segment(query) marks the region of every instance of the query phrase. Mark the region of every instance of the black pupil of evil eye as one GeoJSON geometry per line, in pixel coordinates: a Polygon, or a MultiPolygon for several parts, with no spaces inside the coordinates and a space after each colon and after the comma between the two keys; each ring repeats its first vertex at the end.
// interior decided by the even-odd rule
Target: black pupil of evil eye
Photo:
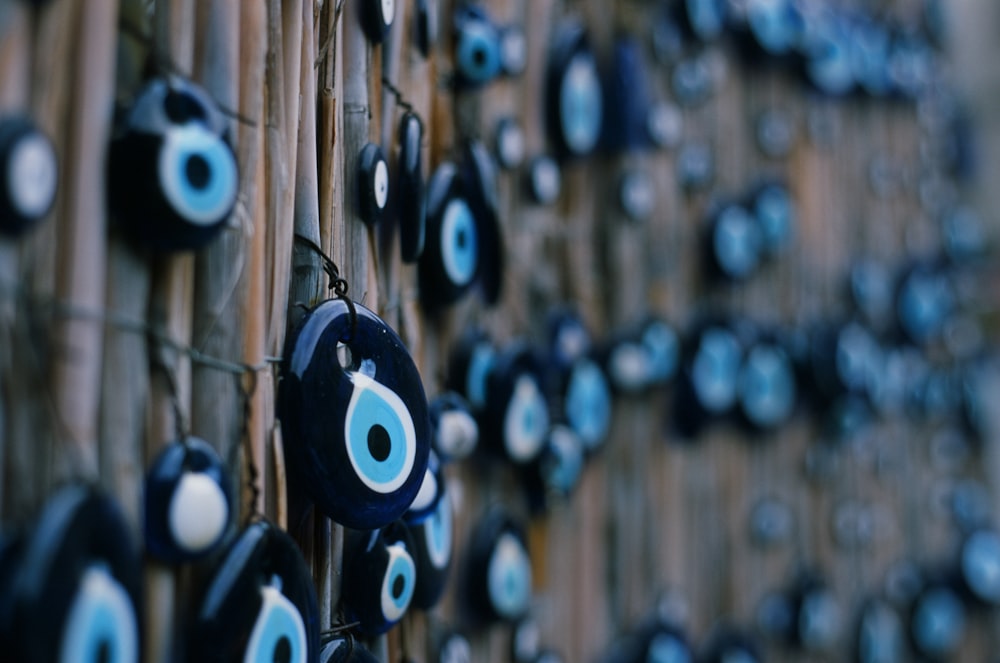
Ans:
{"type": "Polygon", "coordinates": [[[185,167],[185,171],[188,180],[192,187],[199,189],[203,189],[208,185],[211,174],[210,166],[204,157],[196,154],[188,157],[185,167]]]}

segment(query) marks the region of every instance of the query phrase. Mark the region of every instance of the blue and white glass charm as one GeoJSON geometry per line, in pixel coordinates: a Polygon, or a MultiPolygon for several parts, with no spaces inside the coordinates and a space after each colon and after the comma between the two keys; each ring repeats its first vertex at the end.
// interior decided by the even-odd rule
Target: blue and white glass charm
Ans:
{"type": "Polygon", "coordinates": [[[482,426],[487,444],[509,462],[516,465],[526,465],[536,460],[544,447],[550,424],[549,406],[544,389],[544,367],[537,353],[527,346],[512,345],[502,353],[487,378],[485,407],[482,414],[482,426]]]}
{"type": "Polygon", "coordinates": [[[389,200],[389,173],[387,161],[381,148],[376,143],[368,143],[362,149],[358,158],[357,191],[358,214],[363,222],[369,225],[375,225],[380,223],[389,200]]]}
{"type": "Polygon", "coordinates": [[[412,601],[414,607],[425,610],[435,606],[443,593],[451,566],[452,550],[453,515],[451,500],[447,492],[443,467],[433,454],[419,494],[403,518],[412,542],[411,552],[416,568],[416,578],[412,601]]]}
{"type": "Polygon", "coordinates": [[[13,661],[106,661],[121,663],[139,661],[141,656],[140,601],[141,566],[138,554],[131,545],[132,537],[121,510],[110,498],[86,486],[69,485],[49,498],[32,532],[24,544],[19,568],[10,586],[8,623],[11,638],[3,655],[13,661]]]}
{"type": "Polygon", "coordinates": [[[431,400],[429,404],[433,448],[444,461],[457,460],[468,457],[476,448],[479,438],[479,427],[467,401],[458,393],[449,391],[441,394],[431,400]]]}
{"type": "Polygon", "coordinates": [[[232,544],[216,568],[197,609],[187,643],[186,660],[196,663],[222,661],[264,662],[279,661],[306,663],[316,660],[319,643],[319,619],[316,595],[308,566],[294,541],[274,525],[262,520],[249,525],[232,544]]]}
{"type": "Polygon", "coordinates": [[[112,138],[109,155],[109,204],[120,228],[138,242],[156,251],[193,250],[204,246],[223,229],[235,204],[239,188],[238,165],[229,137],[229,122],[206,92],[192,82],[177,77],[152,79],[137,95],[112,138]]]}
{"type": "Polygon", "coordinates": [[[490,82],[501,74],[504,61],[501,39],[501,32],[482,7],[464,3],[456,8],[454,17],[455,37],[455,62],[456,84],[462,87],[480,87],[490,82]]]}
{"type": "Polygon", "coordinates": [[[279,395],[279,412],[285,437],[285,450],[291,472],[320,511],[339,523],[357,529],[376,529],[399,518],[417,495],[426,470],[430,448],[430,431],[426,398],[418,370],[399,336],[373,312],[359,304],[353,304],[354,310],[341,298],[324,302],[305,315],[289,336],[283,366],[283,378],[279,395]]]}
{"type": "Polygon", "coordinates": [[[29,117],[13,116],[0,119],[0,235],[17,236],[36,224],[48,214],[54,204],[58,185],[59,169],[55,150],[50,140],[29,117]]]}
{"type": "Polygon", "coordinates": [[[351,621],[357,621],[359,630],[368,635],[376,635],[386,632],[404,616],[413,598],[417,580],[417,568],[413,556],[413,544],[409,534],[402,522],[394,522],[386,527],[368,532],[351,532],[351,538],[345,543],[343,601],[347,618],[351,621]]]}
{"type": "Polygon", "coordinates": [[[403,261],[409,263],[416,262],[420,257],[424,249],[426,233],[426,189],[423,168],[422,150],[423,134],[423,126],[418,116],[411,112],[406,112],[401,120],[398,137],[399,145],[395,194],[396,200],[394,204],[399,225],[400,239],[400,253],[403,261]]]}
{"type": "Polygon", "coordinates": [[[392,25],[395,15],[395,0],[355,0],[361,9],[360,16],[362,26],[370,42],[374,44],[379,44],[384,40],[392,25]]]}
{"type": "Polygon", "coordinates": [[[587,34],[581,24],[569,23],[560,27],[554,38],[548,65],[546,84],[546,116],[549,134],[562,158],[585,157],[595,150],[601,138],[604,118],[603,93],[600,77],[587,34]]]}
{"type": "Polygon", "coordinates": [[[235,510],[230,491],[228,474],[220,457],[211,445],[199,438],[189,437],[184,440],[170,443],[158,454],[146,476],[144,500],[144,529],[146,550],[151,556],[167,562],[178,563],[203,557],[215,550],[221,542],[232,521],[235,510]]]}
{"type": "Polygon", "coordinates": [[[532,570],[523,527],[502,507],[494,507],[483,516],[473,532],[467,555],[466,597],[476,616],[485,623],[500,621],[513,622],[524,617],[529,610],[532,596],[532,570]]]}

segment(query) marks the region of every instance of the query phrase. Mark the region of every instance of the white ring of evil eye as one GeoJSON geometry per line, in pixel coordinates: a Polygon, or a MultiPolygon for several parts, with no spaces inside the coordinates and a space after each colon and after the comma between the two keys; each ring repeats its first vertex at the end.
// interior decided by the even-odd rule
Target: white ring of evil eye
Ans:
{"type": "Polygon", "coordinates": [[[430,506],[438,492],[438,481],[432,469],[429,466],[425,473],[418,492],[409,507],[409,511],[418,511],[426,508],[430,506]]]}
{"type": "Polygon", "coordinates": [[[256,663],[260,660],[275,660],[273,652],[265,651],[267,645],[277,646],[279,642],[286,641],[289,651],[286,660],[292,663],[305,663],[307,659],[306,634],[303,619],[295,605],[280,591],[280,578],[276,576],[272,580],[273,584],[262,587],[260,591],[262,602],[244,653],[243,663],[256,663]],[[264,653],[264,659],[259,657],[264,653]]]}
{"type": "Polygon", "coordinates": [[[413,420],[405,404],[394,391],[361,373],[351,371],[348,375],[354,386],[345,417],[345,435],[347,456],[358,479],[367,487],[380,494],[390,494],[399,489],[410,476],[416,457],[416,435],[413,420]],[[379,458],[370,451],[370,433],[375,424],[382,428],[388,438],[389,447],[384,458],[379,458]]]}
{"type": "Polygon", "coordinates": [[[674,635],[667,633],[659,633],[654,637],[650,643],[646,660],[647,663],[690,663],[692,659],[690,650],[674,635]]]}
{"type": "Polygon", "coordinates": [[[415,587],[416,568],[413,559],[403,545],[398,543],[387,546],[389,558],[382,584],[380,594],[380,605],[382,614],[388,622],[396,623],[404,615],[412,599],[415,587]],[[402,588],[396,587],[401,579],[403,583],[402,588]]]}
{"type": "Polygon", "coordinates": [[[233,153],[221,138],[196,122],[174,127],[164,134],[163,144],[159,152],[158,169],[162,190],[166,200],[177,214],[194,225],[211,225],[219,222],[234,203],[238,193],[237,166],[233,153]],[[207,173],[207,181],[201,186],[191,183],[188,171],[191,160],[196,158],[207,173]]]}
{"type": "Polygon", "coordinates": [[[380,0],[380,7],[382,18],[384,25],[389,26],[391,25],[394,19],[395,7],[395,0],[380,0]]]}
{"type": "Polygon", "coordinates": [[[510,458],[518,462],[525,462],[537,456],[545,440],[545,435],[549,427],[549,416],[543,394],[536,380],[528,375],[519,375],[516,380],[504,416],[503,428],[504,446],[510,458]]]}
{"type": "Polygon", "coordinates": [[[451,557],[453,520],[452,507],[449,494],[445,492],[441,497],[435,510],[427,520],[423,529],[428,556],[433,566],[438,569],[445,569],[451,557]]]}
{"type": "Polygon", "coordinates": [[[511,532],[505,532],[498,537],[488,563],[487,574],[487,585],[490,602],[497,613],[504,618],[512,619],[521,615],[527,607],[530,599],[531,577],[530,561],[526,551],[520,541],[511,532]]]}
{"type": "Polygon", "coordinates": [[[52,145],[43,134],[32,132],[23,136],[11,149],[6,167],[8,196],[14,209],[22,216],[28,218],[39,218],[49,210],[56,194],[58,171],[56,155],[52,145]]]}
{"type": "Polygon", "coordinates": [[[1000,537],[995,532],[985,531],[980,531],[971,535],[962,549],[961,560],[962,572],[971,591],[979,598],[992,604],[1000,603],[1000,537]]]}
{"type": "Polygon", "coordinates": [[[389,191],[389,177],[388,168],[384,159],[379,159],[376,164],[373,174],[373,185],[374,201],[380,210],[385,208],[388,201],[389,191]]]}
{"type": "Polygon", "coordinates": [[[179,547],[188,552],[194,553],[206,550],[216,543],[225,531],[229,515],[229,506],[223,489],[212,477],[200,472],[183,472],[175,488],[169,504],[168,516],[169,528],[172,537],[179,547]]]}
{"type": "Polygon", "coordinates": [[[95,564],[84,570],[66,618],[60,650],[60,661],[68,662],[98,659],[97,653],[90,645],[99,644],[106,648],[109,662],[116,663],[135,661],[139,659],[138,637],[138,625],[134,607],[127,592],[110,574],[104,564],[95,564]]]}
{"type": "Polygon", "coordinates": [[[478,235],[472,212],[467,203],[462,198],[455,198],[448,202],[443,216],[440,233],[440,252],[443,266],[448,277],[456,286],[464,286],[471,282],[476,273],[478,264],[478,235]]]}
{"type": "Polygon", "coordinates": [[[599,139],[603,112],[601,87],[593,57],[587,52],[578,52],[572,59],[564,72],[559,91],[559,114],[564,141],[572,154],[580,155],[588,153],[596,147],[599,139]]]}

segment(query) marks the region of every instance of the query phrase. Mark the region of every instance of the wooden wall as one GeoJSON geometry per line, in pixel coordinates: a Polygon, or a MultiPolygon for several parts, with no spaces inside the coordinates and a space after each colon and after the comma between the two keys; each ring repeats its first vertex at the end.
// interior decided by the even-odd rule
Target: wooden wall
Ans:
{"type": "MultiPolygon", "coordinates": [[[[292,239],[295,232],[321,245],[350,284],[350,293],[397,329],[418,363],[429,396],[440,392],[452,342],[469,326],[480,325],[501,345],[522,337],[542,342],[546,312],[566,302],[576,306],[598,339],[652,312],[684,329],[705,311],[720,310],[790,329],[848,311],[843,286],[853,260],[864,255],[892,267],[940,248],[939,217],[920,200],[919,184],[942,167],[920,154],[935,139],[914,102],[823,98],[784,69],[753,67],[726,40],[706,51],[721,78],[705,104],[683,109],[684,144],[704,140],[713,150],[718,174],[711,191],[691,194],[678,185],[677,149],[597,156],[566,164],[558,203],[538,206],[526,194],[523,171],[500,172],[497,183],[506,259],[502,300],[491,309],[470,295],[439,317],[425,315],[418,298],[416,266],[401,263],[393,230],[363,225],[351,202],[355,155],[371,140],[393,154],[402,98],[424,120],[426,175],[470,139],[490,140],[498,118],[514,115],[523,125],[529,157],[550,150],[542,115],[545,65],[554,27],[571,16],[585,21],[601,58],[621,31],[634,35],[647,62],[650,94],[669,100],[669,70],[652,56],[651,18],[662,3],[643,0],[491,0],[482,4],[498,23],[523,25],[529,49],[526,72],[476,91],[453,90],[451,0],[437,2],[439,42],[426,60],[412,44],[415,2],[397,2],[394,28],[381,47],[369,44],[359,26],[359,0],[52,1],[40,9],[15,0],[0,0],[0,109],[28,111],[51,135],[61,155],[61,187],[52,218],[22,240],[0,240],[0,511],[5,525],[29,520],[57,484],[69,478],[95,481],[119,498],[140,538],[141,481],[148,460],[181,426],[213,443],[234,468],[245,468],[247,449],[262,473],[259,510],[285,527],[303,506],[281,490],[280,437],[274,407],[283,337],[299,303],[316,304],[328,295],[318,255],[292,239]],[[109,227],[102,165],[115,100],[130,97],[151,49],[157,62],[193,76],[231,113],[242,188],[230,225],[216,242],[195,254],[155,256],[135,248],[109,227]],[[715,193],[736,194],[770,174],[786,178],[798,209],[793,246],[745,284],[725,285],[706,279],[700,245],[705,211],[715,193]],[[616,179],[625,167],[645,169],[655,181],[656,211],[645,223],[627,220],[615,202],[616,179]],[[754,122],[762,111],[787,112],[795,136],[788,156],[768,159],[754,145],[754,122]],[[875,160],[889,170],[885,190],[874,190],[868,176],[875,160]]],[[[938,497],[964,478],[994,485],[989,449],[956,464],[935,463],[932,452],[941,426],[900,416],[881,419],[857,438],[832,442],[808,411],[775,433],[751,438],[733,425],[712,426],[695,440],[679,440],[669,426],[671,390],[616,400],[611,441],[586,468],[574,495],[542,516],[528,516],[514,473],[501,464],[466,463],[447,468],[456,502],[456,561],[485,505],[501,500],[527,519],[534,575],[533,611],[544,644],[571,661],[597,660],[668,597],[682,597],[688,634],[698,644],[720,620],[752,628],[762,597],[787,586],[802,565],[821,567],[843,609],[845,632],[834,652],[811,656],[769,641],[768,660],[835,660],[853,656],[853,621],[864,599],[879,592],[894,561],[939,562],[953,555],[958,531],[938,497]],[[754,546],[749,535],[750,510],[763,498],[775,498],[792,509],[793,537],[777,547],[754,546]],[[874,524],[870,543],[836,544],[832,524],[845,505],[874,524]]],[[[316,515],[291,530],[313,565],[324,623],[338,618],[342,528],[316,515]]],[[[414,613],[374,647],[382,659],[430,660],[435,635],[466,620],[455,590],[430,614],[414,613]]],[[[165,613],[189,591],[173,570],[150,563],[147,569],[146,660],[165,660],[177,635],[165,613]]],[[[509,626],[469,631],[475,661],[509,660],[509,626]]],[[[983,659],[997,649],[999,633],[991,616],[973,620],[959,660],[983,659]]],[[[872,4],[905,21],[916,18],[921,2],[900,0],[872,4]]],[[[996,294],[987,294],[978,313],[992,337],[996,294]]]]}

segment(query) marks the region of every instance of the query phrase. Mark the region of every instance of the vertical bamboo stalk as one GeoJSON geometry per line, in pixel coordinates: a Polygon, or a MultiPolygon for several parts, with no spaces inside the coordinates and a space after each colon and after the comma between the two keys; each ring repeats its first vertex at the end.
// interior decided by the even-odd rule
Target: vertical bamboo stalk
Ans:
{"type": "MultiPolygon", "coordinates": [[[[56,297],[67,306],[91,312],[104,311],[107,248],[105,242],[107,226],[103,156],[110,133],[110,106],[114,91],[114,52],[117,3],[112,0],[97,0],[76,16],[79,33],[77,46],[73,112],[69,117],[70,127],[67,160],[72,166],[67,172],[65,207],[61,218],[56,297]]],[[[97,478],[98,472],[98,414],[103,346],[103,328],[100,320],[77,317],[57,322],[54,330],[57,352],[52,378],[56,409],[61,425],[61,454],[53,460],[57,476],[97,478]]]]}

